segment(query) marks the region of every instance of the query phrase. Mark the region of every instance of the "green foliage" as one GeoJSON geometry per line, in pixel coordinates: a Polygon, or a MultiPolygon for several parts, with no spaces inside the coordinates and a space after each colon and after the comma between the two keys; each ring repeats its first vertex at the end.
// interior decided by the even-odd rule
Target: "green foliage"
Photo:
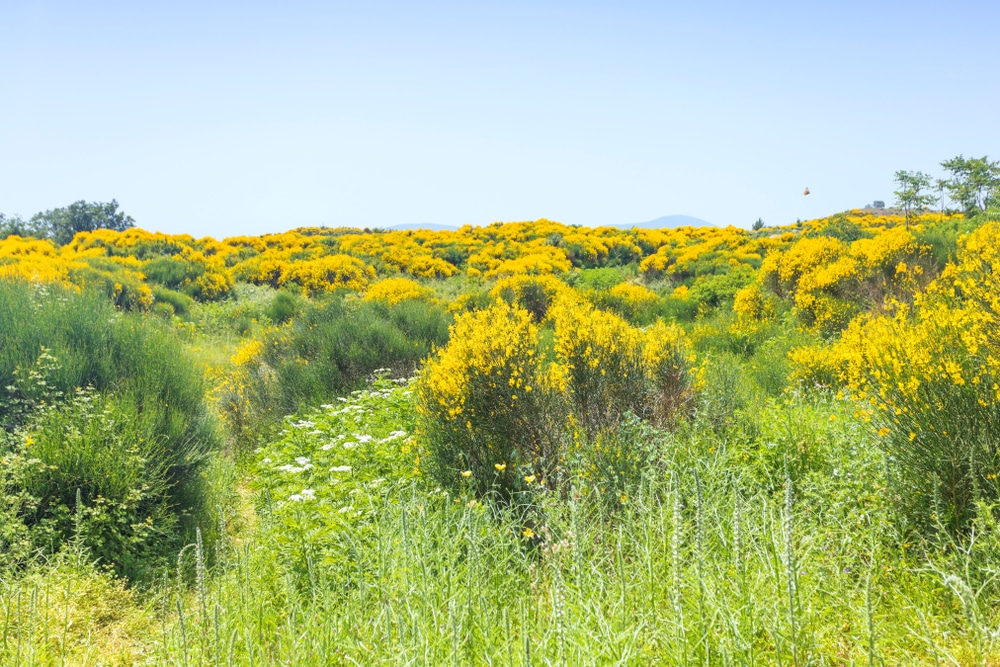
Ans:
{"type": "Polygon", "coordinates": [[[805,235],[807,237],[826,237],[838,239],[848,244],[860,239],[874,237],[873,233],[865,231],[862,227],[842,213],[833,217],[822,227],[818,229],[808,231],[805,235]]]}
{"type": "Polygon", "coordinates": [[[965,158],[961,155],[942,162],[941,166],[951,173],[952,177],[942,183],[952,200],[958,204],[966,215],[971,216],[984,212],[991,206],[1000,205],[1000,161],[990,161],[985,155],[981,158],[965,158]]]}
{"type": "Polygon", "coordinates": [[[173,257],[162,256],[152,260],[143,265],[143,271],[149,280],[172,290],[177,290],[186,283],[194,281],[204,273],[204,266],[173,257]]]}
{"type": "Polygon", "coordinates": [[[405,301],[392,307],[382,302],[347,301],[340,297],[303,303],[303,310],[285,327],[265,333],[261,341],[261,353],[241,366],[232,382],[221,390],[220,407],[235,432],[236,442],[241,449],[248,448],[268,437],[283,416],[323,402],[338,393],[362,386],[377,369],[390,369],[395,378],[414,374],[420,361],[429,355],[433,347],[441,345],[447,340],[450,315],[440,307],[422,302],[405,301]]]}
{"type": "Polygon", "coordinates": [[[167,304],[170,308],[171,314],[175,314],[181,316],[189,314],[195,303],[194,299],[183,293],[162,287],[154,287],[152,290],[154,301],[154,308],[159,304],[167,304]]]}
{"type": "Polygon", "coordinates": [[[898,189],[893,192],[896,198],[896,205],[904,211],[907,228],[913,211],[932,205],[936,200],[933,194],[925,192],[931,185],[931,176],[919,171],[912,172],[900,170],[896,172],[894,178],[898,189]]]}
{"type": "Polygon", "coordinates": [[[272,322],[279,324],[283,324],[294,318],[303,306],[303,301],[301,297],[293,292],[288,290],[282,290],[277,292],[272,300],[268,305],[264,312],[272,322]]]}
{"type": "Polygon", "coordinates": [[[419,458],[415,443],[416,416],[409,386],[392,382],[381,375],[368,390],[357,391],[302,417],[285,419],[282,435],[256,453],[255,485],[268,518],[282,529],[275,531],[275,548],[303,590],[315,583],[315,564],[322,563],[325,571],[324,584],[337,592],[368,583],[375,583],[370,552],[378,537],[375,531],[379,514],[389,504],[399,502],[402,490],[416,477],[419,458]],[[323,534],[329,539],[317,540],[312,537],[323,534]]]}
{"type": "Polygon", "coordinates": [[[55,550],[68,539],[85,548],[90,556],[115,567],[116,572],[134,578],[149,572],[157,556],[165,557],[179,544],[173,540],[179,523],[178,511],[191,511],[171,503],[172,466],[188,467],[191,462],[164,448],[153,414],[138,409],[128,398],[123,402],[82,390],[67,403],[37,412],[23,431],[24,437],[7,458],[8,476],[15,470],[23,492],[17,517],[29,529],[34,546],[55,550]],[[172,549],[164,549],[165,536],[172,549]]]}
{"type": "Polygon", "coordinates": [[[625,276],[621,268],[613,267],[601,267],[597,268],[584,269],[575,274],[571,274],[572,278],[571,283],[578,288],[588,289],[596,291],[603,291],[608,290],[624,281],[625,276]]]}
{"type": "Polygon", "coordinates": [[[29,530],[32,547],[50,550],[69,538],[78,519],[82,521],[85,543],[105,562],[125,574],[136,575],[139,561],[154,552],[162,554],[175,547],[182,529],[189,528],[203,507],[201,465],[219,439],[204,403],[204,385],[200,372],[187,360],[178,343],[153,321],[120,314],[99,294],[33,287],[23,283],[0,281],[0,415],[0,422],[7,434],[4,450],[21,472],[6,481],[4,494],[18,498],[14,513],[29,530]],[[78,510],[74,495],[79,488],[83,504],[78,510]]]}
{"type": "Polygon", "coordinates": [[[697,408],[697,418],[706,425],[720,432],[738,423],[742,412],[753,406],[758,398],[738,356],[726,353],[712,355],[708,362],[704,378],[705,388],[700,397],[700,402],[697,408]]]}
{"type": "Polygon", "coordinates": [[[574,473],[579,479],[607,509],[613,512],[621,508],[637,490],[646,475],[660,467],[671,443],[669,432],[657,429],[631,413],[626,413],[614,429],[605,430],[594,439],[585,441],[575,448],[568,462],[574,473]]]}
{"type": "Polygon", "coordinates": [[[4,239],[10,236],[30,237],[35,235],[35,229],[18,215],[10,216],[0,213],[0,240],[4,239]]]}
{"type": "Polygon", "coordinates": [[[693,302],[712,308],[731,302],[735,293],[755,280],[754,272],[746,266],[737,270],[729,272],[705,276],[697,280],[691,285],[688,297],[693,302]]]}
{"type": "Polygon", "coordinates": [[[85,267],[71,270],[73,283],[80,285],[85,289],[102,293],[116,308],[127,311],[141,311],[148,310],[152,304],[152,293],[136,273],[124,270],[113,262],[104,258],[89,258],[85,267]]]}
{"type": "Polygon", "coordinates": [[[88,202],[80,200],[66,207],[46,211],[33,216],[29,223],[33,231],[32,235],[50,239],[58,245],[68,244],[77,233],[102,229],[121,231],[133,227],[135,222],[133,218],[118,210],[118,204],[116,200],[109,202],[88,202]]]}
{"type": "Polygon", "coordinates": [[[660,317],[667,321],[688,322],[694,320],[698,313],[699,309],[699,302],[690,298],[680,298],[672,296],[662,298],[658,307],[660,317]]]}

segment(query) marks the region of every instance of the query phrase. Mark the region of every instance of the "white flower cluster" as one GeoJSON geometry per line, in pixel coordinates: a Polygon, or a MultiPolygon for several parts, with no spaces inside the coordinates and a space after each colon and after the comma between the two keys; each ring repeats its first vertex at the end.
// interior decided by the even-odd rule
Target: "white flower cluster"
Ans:
{"type": "Polygon", "coordinates": [[[296,474],[310,469],[314,467],[314,463],[313,465],[308,457],[297,457],[295,460],[297,465],[287,464],[276,467],[277,470],[293,474],[296,474]]]}
{"type": "Polygon", "coordinates": [[[308,488],[296,494],[292,494],[289,498],[290,501],[295,502],[301,502],[310,500],[314,500],[316,496],[314,489],[308,488]]]}

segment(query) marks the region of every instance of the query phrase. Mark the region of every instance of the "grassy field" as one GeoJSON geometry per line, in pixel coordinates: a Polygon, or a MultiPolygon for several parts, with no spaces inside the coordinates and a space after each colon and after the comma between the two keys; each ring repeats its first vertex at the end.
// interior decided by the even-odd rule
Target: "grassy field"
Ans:
{"type": "Polygon", "coordinates": [[[316,236],[327,241],[230,242],[196,255],[184,238],[78,235],[72,254],[103,244],[118,259],[91,269],[124,283],[73,282],[90,255],[46,255],[53,281],[24,281],[28,259],[0,287],[0,665],[1000,665],[998,482],[1000,230],[990,220],[901,222],[840,216],[790,230],[686,232],[686,244],[632,237],[634,252],[615,234],[586,234],[541,221],[537,240],[524,225],[451,238],[316,236]]]}

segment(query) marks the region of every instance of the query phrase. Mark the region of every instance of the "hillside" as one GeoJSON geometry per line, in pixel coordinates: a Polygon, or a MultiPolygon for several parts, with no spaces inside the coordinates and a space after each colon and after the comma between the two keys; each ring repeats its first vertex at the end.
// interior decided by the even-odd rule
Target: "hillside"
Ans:
{"type": "Polygon", "coordinates": [[[79,232],[66,243],[12,236],[0,242],[0,625],[2,664],[692,664],[990,664],[1000,653],[987,637],[1000,618],[995,608],[998,483],[1000,228],[993,212],[972,216],[858,210],[757,232],[730,227],[584,228],[543,220],[437,230],[300,229],[280,234],[212,239],[128,229],[79,232]]]}

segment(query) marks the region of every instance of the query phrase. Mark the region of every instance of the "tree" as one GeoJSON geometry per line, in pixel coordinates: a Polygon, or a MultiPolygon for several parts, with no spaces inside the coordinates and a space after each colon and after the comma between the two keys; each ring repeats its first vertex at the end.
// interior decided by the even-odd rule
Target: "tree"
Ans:
{"type": "Polygon", "coordinates": [[[896,199],[896,206],[904,211],[906,228],[909,228],[911,215],[914,210],[926,208],[935,202],[934,194],[924,192],[931,186],[931,176],[920,171],[910,172],[901,170],[896,172],[894,179],[898,187],[894,192],[896,199]]]}
{"type": "Polygon", "coordinates": [[[33,235],[33,230],[30,225],[19,216],[7,216],[0,212],[0,240],[4,239],[10,236],[15,236],[28,237],[33,235]]]}
{"type": "Polygon", "coordinates": [[[960,205],[966,215],[975,215],[984,211],[991,205],[1000,204],[1000,162],[989,161],[987,157],[967,159],[960,155],[954,158],[942,162],[941,166],[951,173],[951,178],[944,183],[951,199],[960,205]]]}
{"type": "Polygon", "coordinates": [[[759,218],[753,223],[752,230],[755,231],[762,229],[765,225],[762,219],[763,218],[759,218]]]}
{"type": "Polygon", "coordinates": [[[87,202],[80,200],[64,208],[59,208],[36,214],[31,218],[30,222],[40,235],[50,239],[58,245],[64,245],[70,242],[77,233],[104,229],[123,231],[134,226],[135,220],[118,209],[118,203],[115,199],[108,203],[96,202],[87,202]]]}

